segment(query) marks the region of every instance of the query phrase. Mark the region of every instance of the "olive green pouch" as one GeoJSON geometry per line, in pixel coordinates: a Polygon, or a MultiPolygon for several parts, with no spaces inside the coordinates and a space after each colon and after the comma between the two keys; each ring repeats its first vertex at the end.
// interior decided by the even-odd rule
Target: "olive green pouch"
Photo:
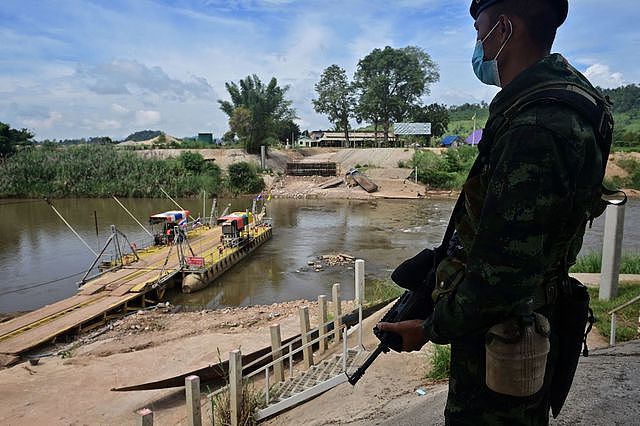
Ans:
{"type": "Polygon", "coordinates": [[[432,296],[433,301],[437,302],[440,297],[453,291],[460,283],[464,279],[465,273],[465,264],[457,258],[449,256],[444,258],[439,264],[436,270],[436,281],[432,296]]]}

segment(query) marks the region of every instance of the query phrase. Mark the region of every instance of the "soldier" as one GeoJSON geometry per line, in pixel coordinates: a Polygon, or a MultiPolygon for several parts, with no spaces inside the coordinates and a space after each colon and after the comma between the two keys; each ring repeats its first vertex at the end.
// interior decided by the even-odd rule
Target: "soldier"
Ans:
{"type": "MultiPolygon", "coordinates": [[[[606,104],[599,92],[559,54],[549,54],[558,28],[565,21],[568,10],[567,0],[473,0],[470,10],[477,32],[477,42],[472,61],[475,74],[483,83],[502,87],[490,105],[490,116],[479,148],[478,173],[470,175],[463,187],[465,206],[454,220],[456,232],[439,271],[453,269],[455,284],[438,294],[434,312],[425,320],[413,320],[396,323],[379,323],[379,329],[402,335],[404,351],[417,350],[429,341],[451,343],[450,381],[445,416],[447,424],[513,424],[543,425],[549,422],[551,383],[559,352],[558,321],[560,312],[557,296],[580,249],[587,221],[602,212],[596,212],[607,156],[599,147],[599,130],[590,119],[568,103],[531,97],[532,93],[550,87],[559,87],[576,92],[593,104],[606,104]],[[546,338],[549,351],[543,366],[540,389],[527,396],[498,392],[488,387],[485,341],[491,328],[512,318],[531,318],[534,311],[549,320],[551,332],[546,338]]],[[[439,275],[438,284],[448,281],[439,275]]]]}

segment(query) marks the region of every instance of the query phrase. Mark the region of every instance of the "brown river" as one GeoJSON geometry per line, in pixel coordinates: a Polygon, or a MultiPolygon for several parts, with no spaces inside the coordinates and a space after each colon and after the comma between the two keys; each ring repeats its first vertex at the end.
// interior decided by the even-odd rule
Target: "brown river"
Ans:
{"type": "MultiPolygon", "coordinates": [[[[426,247],[437,244],[443,235],[454,200],[419,200],[337,201],[275,199],[270,202],[269,214],[273,219],[274,227],[273,238],[221,277],[206,289],[191,295],[171,294],[170,301],[190,309],[263,304],[299,299],[316,299],[319,294],[330,295],[332,283],[342,283],[342,293],[345,298],[353,298],[353,269],[349,267],[331,267],[318,272],[307,270],[307,262],[323,254],[345,253],[366,260],[365,273],[367,280],[386,279],[397,264],[426,247]]],[[[0,312],[15,312],[35,309],[73,295],[77,290],[77,283],[93,261],[94,255],[69,229],[43,200],[0,200],[0,312]]],[[[115,224],[130,240],[141,244],[149,236],[113,199],[65,199],[54,201],[55,207],[94,251],[99,251],[110,234],[110,225],[115,224]]],[[[623,250],[640,252],[640,200],[630,200],[626,208],[623,250]]],[[[120,201],[146,226],[149,215],[177,208],[170,201],[159,199],[124,199],[120,201]]],[[[587,232],[583,252],[601,250],[604,216],[594,222],[594,227],[587,232]]],[[[176,200],[195,217],[202,216],[203,204],[199,199],[181,200],[176,200]]],[[[232,211],[250,209],[251,198],[220,200],[220,205],[232,204],[232,211]]],[[[207,216],[211,206],[209,201],[206,206],[207,216]]]]}

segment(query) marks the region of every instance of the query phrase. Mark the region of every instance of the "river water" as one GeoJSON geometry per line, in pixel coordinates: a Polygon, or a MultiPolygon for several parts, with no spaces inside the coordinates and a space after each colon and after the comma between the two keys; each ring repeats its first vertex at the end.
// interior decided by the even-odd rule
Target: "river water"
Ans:
{"type": "MultiPolygon", "coordinates": [[[[270,202],[270,213],[274,222],[273,238],[221,277],[207,289],[191,295],[172,295],[171,300],[176,304],[192,307],[246,306],[300,299],[315,300],[320,293],[330,296],[332,283],[342,282],[342,295],[346,298],[353,298],[353,269],[342,267],[328,268],[320,272],[306,270],[307,262],[323,254],[345,253],[366,260],[366,279],[385,279],[402,260],[413,255],[425,247],[437,244],[442,237],[454,200],[417,200],[339,201],[278,199],[270,202]]],[[[16,200],[1,200],[0,208],[0,312],[31,310],[73,295],[77,290],[77,283],[94,259],[94,255],[67,227],[44,201],[16,200]]],[[[95,251],[102,247],[110,233],[109,225],[114,224],[132,241],[140,241],[149,237],[128,214],[111,199],[67,199],[54,201],[56,208],[95,251]],[[96,237],[94,211],[97,217],[98,233],[96,237]]],[[[623,248],[629,251],[640,252],[640,200],[630,200],[626,208],[623,248]]],[[[149,215],[176,208],[170,201],[157,199],[129,199],[121,200],[136,218],[145,225],[149,215]]],[[[594,222],[594,227],[587,232],[583,252],[601,249],[604,216],[594,222]]],[[[176,200],[195,217],[200,216],[204,206],[201,200],[176,200]]],[[[250,208],[251,199],[220,200],[222,205],[232,204],[232,211],[250,208]]]]}

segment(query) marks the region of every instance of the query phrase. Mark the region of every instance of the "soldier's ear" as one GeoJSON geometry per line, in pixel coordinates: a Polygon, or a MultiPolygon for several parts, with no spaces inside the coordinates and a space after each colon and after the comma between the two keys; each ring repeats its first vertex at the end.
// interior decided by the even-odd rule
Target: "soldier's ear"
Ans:
{"type": "Polygon", "coordinates": [[[498,32],[500,43],[503,44],[507,42],[513,35],[514,27],[514,23],[513,25],[514,20],[507,15],[503,14],[498,17],[498,26],[496,29],[498,32]]]}

